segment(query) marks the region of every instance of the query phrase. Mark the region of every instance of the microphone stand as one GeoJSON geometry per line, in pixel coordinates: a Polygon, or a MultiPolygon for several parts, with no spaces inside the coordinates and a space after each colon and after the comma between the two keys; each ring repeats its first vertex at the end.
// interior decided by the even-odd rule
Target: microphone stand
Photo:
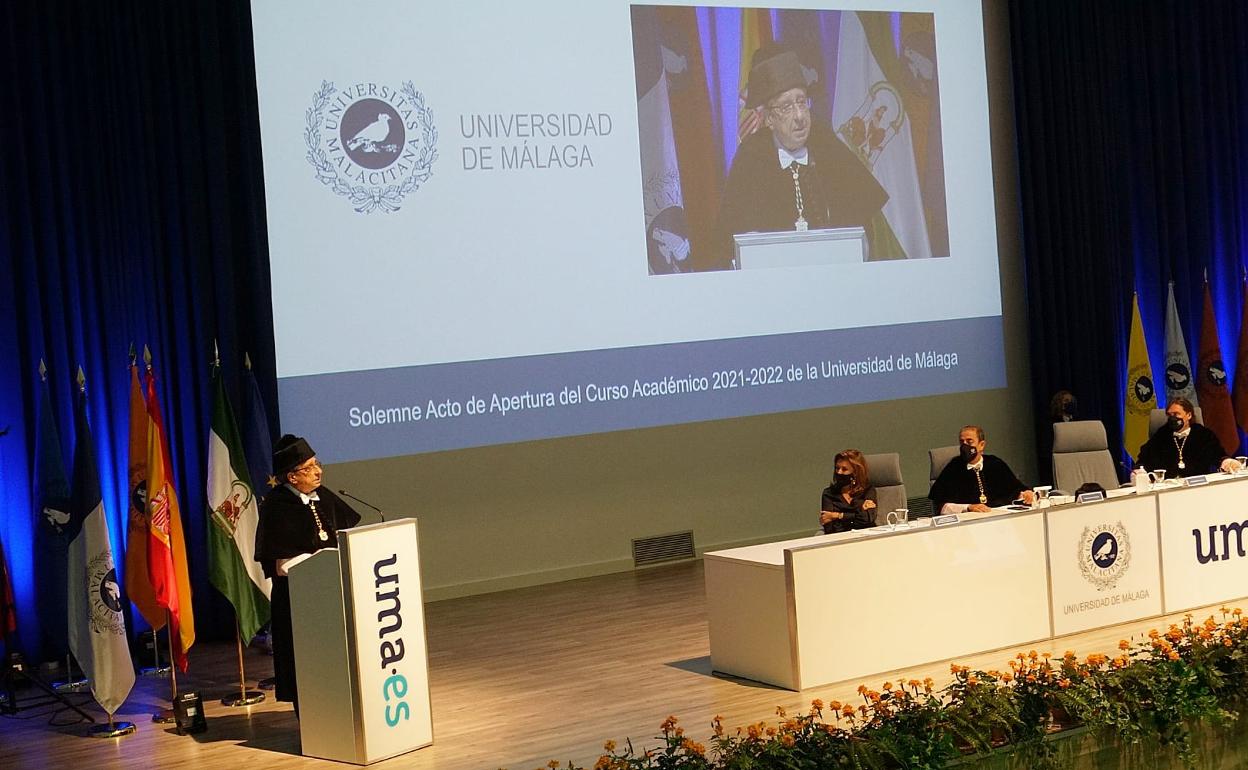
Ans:
{"type": "Polygon", "coordinates": [[[382,509],[348,492],[344,489],[337,489],[338,494],[339,494],[364,505],[378,513],[382,523],[386,523],[386,516],[382,509]]]}

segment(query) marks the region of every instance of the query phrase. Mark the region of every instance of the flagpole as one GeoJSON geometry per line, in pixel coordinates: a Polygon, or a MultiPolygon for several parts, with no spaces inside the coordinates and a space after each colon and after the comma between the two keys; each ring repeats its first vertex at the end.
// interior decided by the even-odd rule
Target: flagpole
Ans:
{"type": "Polygon", "coordinates": [[[159,650],[158,631],[154,628],[150,630],[152,637],[152,646],[154,662],[153,667],[140,669],[139,675],[145,677],[162,678],[168,675],[170,670],[169,666],[162,667],[159,658],[159,650]]]}
{"type": "MultiPolygon", "coordinates": [[[[166,624],[170,663],[169,670],[170,675],[171,691],[170,701],[171,706],[176,699],[177,693],[176,665],[173,650],[173,629],[170,611],[166,607],[166,624]]],[[[171,708],[153,714],[152,721],[161,724],[176,723],[175,711],[171,708]]]]}
{"type": "Polygon", "coordinates": [[[236,641],[239,671],[239,694],[226,696],[221,701],[222,705],[229,707],[241,707],[253,705],[265,701],[265,693],[258,691],[247,691],[243,658],[243,646],[236,611],[236,641]]]}
{"type": "Polygon", "coordinates": [[[73,671],[71,654],[66,653],[66,679],[62,682],[57,682],[53,684],[53,689],[59,692],[80,692],[86,689],[89,685],[89,681],[85,676],[80,679],[75,679],[73,671]]]}

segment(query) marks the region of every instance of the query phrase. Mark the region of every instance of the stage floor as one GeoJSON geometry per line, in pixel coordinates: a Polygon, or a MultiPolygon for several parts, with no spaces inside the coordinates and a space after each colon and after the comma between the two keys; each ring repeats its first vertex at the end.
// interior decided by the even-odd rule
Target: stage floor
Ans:
{"type": "MultiPolygon", "coordinates": [[[[592,767],[605,740],[631,738],[637,747],[655,746],[660,722],[675,714],[694,739],[705,743],[713,716],[722,715],[727,728],[775,718],[775,709],[805,710],[812,699],[856,701],[857,681],[795,693],[752,682],[718,677],[711,674],[701,561],[426,604],[435,745],[371,767],[452,770],[532,770],[554,760],[592,767]]],[[[220,706],[220,698],[237,690],[237,659],[234,645],[198,643],[191,651],[191,674],[179,677],[179,687],[202,692],[209,729],[197,736],[178,736],[170,726],[152,724],[149,714],[168,705],[169,681],[141,678],[117,717],[137,723],[138,733],[122,739],[101,740],[84,737],[88,725],[54,726],[49,723],[75,716],[43,705],[0,720],[0,765],[7,768],[96,768],[173,767],[183,763],[198,770],[281,770],[341,765],[300,757],[297,723],[290,705],[269,700],[247,710],[220,706]]],[[[1161,618],[1063,638],[1035,648],[1040,651],[1117,654],[1118,641],[1171,622],[1161,618]]],[[[865,683],[876,687],[886,680],[933,677],[940,686],[950,679],[948,662],[888,673],[865,683]]],[[[244,654],[250,685],[271,673],[271,658],[250,648],[244,654]]],[[[958,659],[975,668],[1005,668],[1013,649],[958,659]]],[[[869,644],[871,629],[845,629],[869,644]]],[[[103,714],[91,700],[87,710],[103,721],[103,714]]],[[[1214,610],[1192,613],[1201,620],[1214,610]]]]}

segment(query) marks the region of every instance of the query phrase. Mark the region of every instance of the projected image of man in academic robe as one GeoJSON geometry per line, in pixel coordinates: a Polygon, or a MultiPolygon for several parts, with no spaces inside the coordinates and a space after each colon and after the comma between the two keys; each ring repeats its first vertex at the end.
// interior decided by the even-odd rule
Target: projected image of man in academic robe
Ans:
{"type": "Polygon", "coordinates": [[[271,490],[261,502],[256,537],[255,558],[261,565],[266,576],[272,579],[272,639],[276,700],[294,702],[297,714],[298,705],[289,585],[285,565],[290,558],[338,546],[337,531],[357,525],[360,520],[359,514],[329,490],[321,486],[323,470],[306,440],[288,434],[282,437],[274,448],[273,461],[274,476],[284,483],[271,490]]]}
{"type": "Polygon", "coordinates": [[[719,216],[716,240],[724,268],[731,266],[734,255],[733,235],[752,232],[776,232],[858,226],[866,228],[888,200],[888,194],[856,155],[826,126],[812,119],[806,81],[799,59],[793,51],[764,48],[758,51],[749,77],[746,107],[761,110],[766,129],[759,129],[739,146],[729,173],[719,216]]]}

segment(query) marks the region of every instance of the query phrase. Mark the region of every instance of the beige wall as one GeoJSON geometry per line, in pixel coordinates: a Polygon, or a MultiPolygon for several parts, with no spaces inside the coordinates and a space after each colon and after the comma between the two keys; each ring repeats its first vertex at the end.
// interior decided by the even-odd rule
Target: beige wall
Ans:
{"type": "Polygon", "coordinates": [[[1026,481],[1036,480],[1022,270],[1019,248],[1017,189],[1005,12],[997,3],[984,2],[987,41],[1008,381],[1005,389],[588,436],[337,465],[327,468],[326,485],[353,491],[393,514],[419,516],[426,596],[430,600],[631,569],[631,539],[692,529],[698,551],[813,532],[816,528],[819,494],[829,477],[831,456],[842,447],[857,447],[866,452],[900,451],[909,496],[926,494],[929,447],[955,443],[959,427],[968,421],[984,425],[992,452],[1005,458],[1026,481]]]}

